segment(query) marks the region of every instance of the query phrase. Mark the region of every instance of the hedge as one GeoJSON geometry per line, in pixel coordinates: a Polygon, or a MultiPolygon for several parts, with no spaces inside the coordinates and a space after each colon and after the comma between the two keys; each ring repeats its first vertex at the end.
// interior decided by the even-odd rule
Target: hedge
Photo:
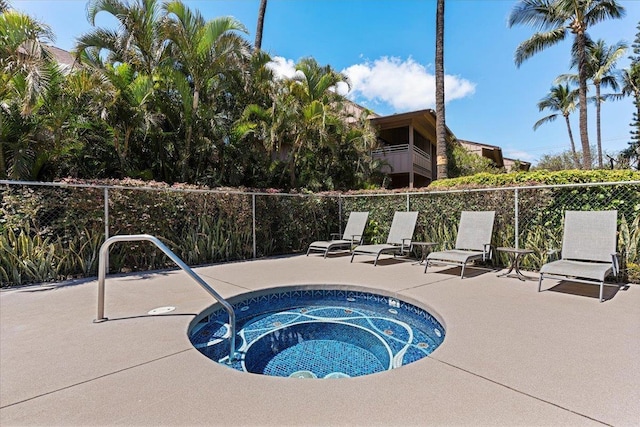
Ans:
{"type": "MultiPolygon", "coordinates": [[[[344,225],[350,211],[368,210],[370,214],[366,235],[366,242],[385,242],[394,211],[410,209],[421,212],[414,236],[416,241],[442,242],[444,247],[454,241],[461,210],[496,210],[495,246],[515,246],[515,189],[518,188],[518,246],[534,249],[535,254],[525,258],[524,268],[535,270],[548,260],[547,249],[560,246],[563,212],[568,209],[617,209],[619,213],[619,243],[626,280],[640,282],[640,226],[640,173],[628,171],[598,171],[532,172],[496,175],[484,174],[435,182],[426,189],[307,194],[281,194],[274,190],[262,190],[257,194],[246,189],[224,188],[213,191],[201,187],[129,180],[120,181],[110,180],[86,182],[67,180],[62,187],[11,184],[2,186],[0,213],[0,282],[3,287],[97,275],[98,251],[104,240],[104,186],[109,186],[109,235],[145,233],[155,235],[189,265],[201,265],[217,262],[253,258],[254,227],[253,212],[255,198],[255,254],[259,257],[303,252],[312,240],[325,239],[340,229],[339,210],[344,225]],[[550,184],[596,183],[596,182],[620,184],[573,187],[541,187],[550,184]],[[91,187],[71,187],[75,184],[91,184],[91,187]]],[[[114,244],[110,254],[110,273],[168,268],[172,263],[148,242],[114,244]]],[[[503,265],[506,261],[504,253],[497,261],[503,265]]]]}

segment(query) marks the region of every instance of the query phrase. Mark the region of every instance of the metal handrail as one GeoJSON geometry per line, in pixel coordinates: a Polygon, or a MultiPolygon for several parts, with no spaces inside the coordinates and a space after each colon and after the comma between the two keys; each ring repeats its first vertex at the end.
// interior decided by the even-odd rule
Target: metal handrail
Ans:
{"type": "Polygon", "coordinates": [[[229,362],[235,361],[235,352],[236,324],[235,313],[231,304],[229,303],[213,289],[173,252],[158,239],[153,236],[145,234],[139,235],[119,235],[108,238],[101,246],[99,254],[98,279],[98,292],[97,317],[94,321],[95,324],[109,320],[104,315],[104,306],[105,282],[108,266],[106,260],[108,256],[109,247],[116,242],[129,241],[149,241],[153,243],[169,257],[174,262],[220,303],[227,312],[229,316],[230,343],[229,362]]]}

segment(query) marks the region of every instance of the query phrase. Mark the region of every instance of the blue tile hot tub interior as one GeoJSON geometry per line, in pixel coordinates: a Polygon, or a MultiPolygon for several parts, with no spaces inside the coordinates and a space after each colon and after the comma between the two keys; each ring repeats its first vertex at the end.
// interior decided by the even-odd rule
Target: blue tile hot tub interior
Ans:
{"type": "Polygon", "coordinates": [[[190,330],[190,339],[194,346],[207,357],[241,371],[273,376],[311,378],[338,378],[360,376],[400,367],[425,357],[435,350],[444,340],[445,332],[441,324],[426,310],[395,298],[369,292],[339,289],[309,289],[294,287],[246,294],[235,298],[232,302],[236,316],[236,361],[228,363],[229,341],[228,314],[221,308],[210,312],[195,323],[190,330]]]}

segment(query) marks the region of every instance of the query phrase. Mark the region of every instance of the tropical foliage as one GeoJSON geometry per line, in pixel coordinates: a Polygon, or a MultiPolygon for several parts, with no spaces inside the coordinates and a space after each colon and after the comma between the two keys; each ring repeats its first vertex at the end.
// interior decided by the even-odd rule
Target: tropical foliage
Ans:
{"type": "Polygon", "coordinates": [[[525,61],[537,53],[566,39],[569,34],[574,35],[573,52],[576,59],[578,71],[578,90],[579,122],[583,159],[582,167],[589,170],[592,164],[587,122],[587,81],[589,77],[589,63],[587,53],[588,29],[594,25],[606,19],[621,18],[626,11],[614,0],[519,0],[513,9],[508,20],[509,26],[520,25],[526,25],[534,28],[536,33],[517,47],[515,55],[515,62],[518,67],[525,61]]]}
{"type": "Polygon", "coordinates": [[[378,167],[369,154],[377,142],[369,123],[360,117],[347,117],[346,100],[336,94],[336,84],[346,82],[345,76],[307,57],[299,62],[293,79],[274,75],[269,55],[253,47],[245,38],[248,32],[242,23],[228,16],[209,20],[180,1],[142,0],[89,0],[87,11],[89,22],[94,25],[98,14],[111,15],[118,23],[117,29],[96,27],[78,37],[75,52],[77,63],[70,72],[51,59],[49,44],[54,40],[47,26],[8,8],[0,16],[0,85],[1,107],[0,178],[49,181],[67,176],[81,178],[136,178],[169,182],[257,187],[304,188],[319,190],[367,187],[379,181],[378,167]]]}

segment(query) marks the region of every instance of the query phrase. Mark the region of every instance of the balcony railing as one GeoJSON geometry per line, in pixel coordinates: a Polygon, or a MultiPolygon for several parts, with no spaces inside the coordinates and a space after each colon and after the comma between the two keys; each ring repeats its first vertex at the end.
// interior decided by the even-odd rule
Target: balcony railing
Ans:
{"type": "Polygon", "coordinates": [[[386,161],[390,168],[387,172],[398,173],[409,173],[413,167],[413,172],[417,173],[426,177],[431,178],[432,169],[431,166],[431,156],[423,150],[413,145],[413,152],[409,153],[409,144],[401,144],[399,145],[392,145],[379,149],[373,150],[372,153],[373,158],[386,161]]]}

